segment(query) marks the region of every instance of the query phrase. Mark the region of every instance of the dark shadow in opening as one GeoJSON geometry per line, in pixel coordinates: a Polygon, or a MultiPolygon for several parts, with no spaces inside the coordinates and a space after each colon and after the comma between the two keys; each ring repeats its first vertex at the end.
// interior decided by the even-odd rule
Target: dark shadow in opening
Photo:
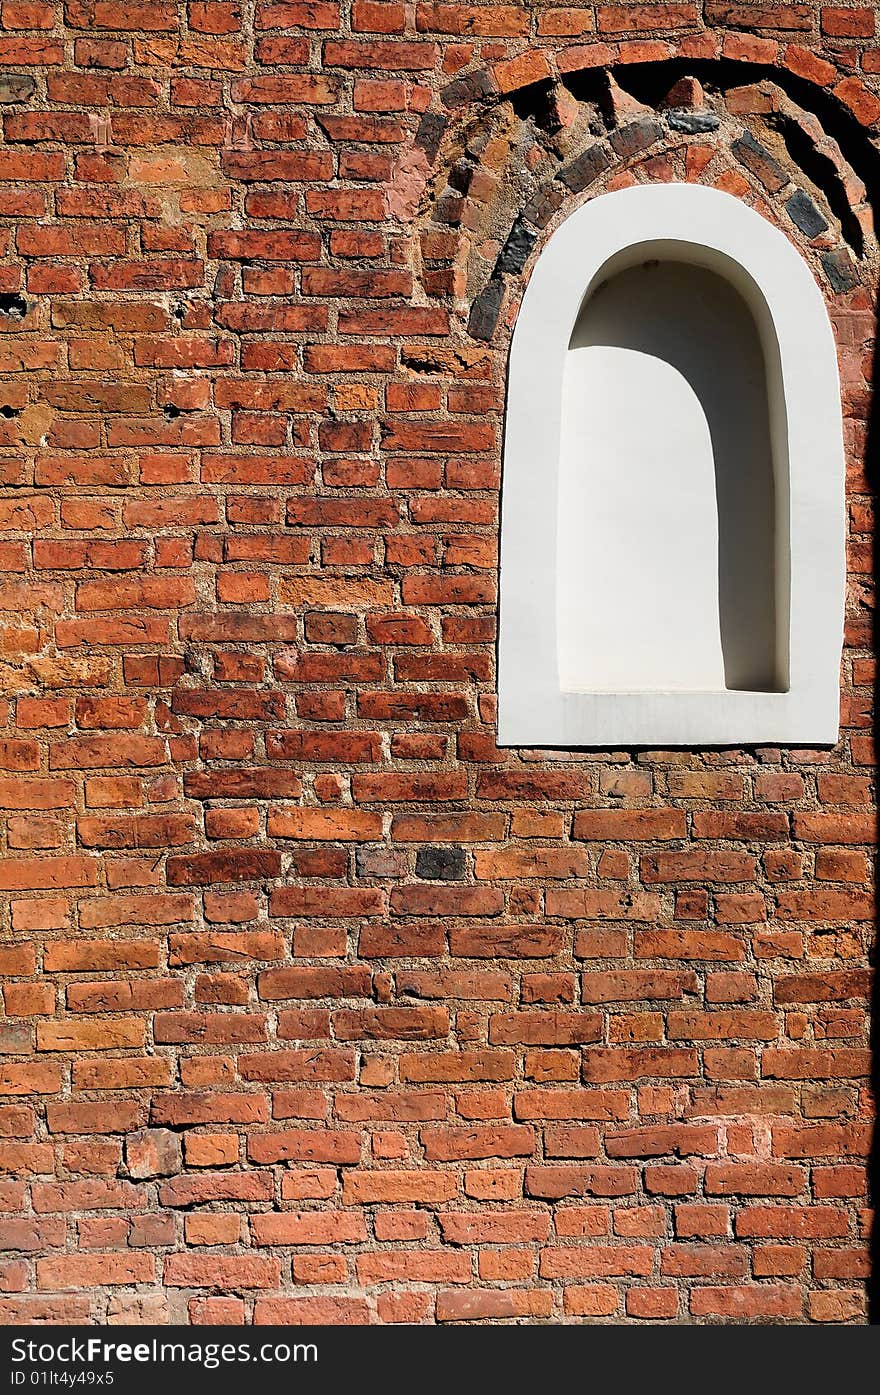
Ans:
{"type": "MultiPolygon", "coordinates": [[[[787,616],[776,617],[776,498],[767,367],[759,333],[752,313],[739,291],[717,272],[677,261],[646,261],[612,275],[584,302],[569,347],[606,346],[629,350],[665,361],[687,381],[704,411],[712,442],[718,522],[718,574],[719,618],[726,687],[731,690],[778,691],[787,688],[787,616]]],[[[664,540],[669,549],[688,549],[687,520],[682,518],[681,532],[664,540]]],[[[657,421],[657,432],[675,431],[674,423],[657,421]]],[[[589,447],[586,443],[584,466],[589,469],[589,447]]]]}

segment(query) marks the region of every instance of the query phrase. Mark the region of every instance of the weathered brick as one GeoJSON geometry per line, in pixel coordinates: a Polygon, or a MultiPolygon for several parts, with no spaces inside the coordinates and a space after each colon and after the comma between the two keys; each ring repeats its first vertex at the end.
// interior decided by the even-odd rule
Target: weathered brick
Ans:
{"type": "Polygon", "coordinates": [[[875,916],[870,484],[865,469],[877,259],[863,170],[880,113],[876,13],[864,3],[605,3],[594,7],[337,0],[190,0],[183,16],[166,1],[67,0],[68,46],[44,0],[8,0],[3,9],[0,181],[0,488],[1,886],[9,895],[0,1027],[1,1321],[238,1324],[517,1322],[865,1322],[871,1130],[868,931],[875,916]],[[495,677],[505,358],[528,268],[578,201],[608,189],[688,179],[754,204],[816,267],[839,347],[847,453],[850,587],[841,681],[842,740],[833,749],[517,750],[497,746],[495,677]],[[671,60],[680,76],[666,97],[659,78],[671,60]]]}

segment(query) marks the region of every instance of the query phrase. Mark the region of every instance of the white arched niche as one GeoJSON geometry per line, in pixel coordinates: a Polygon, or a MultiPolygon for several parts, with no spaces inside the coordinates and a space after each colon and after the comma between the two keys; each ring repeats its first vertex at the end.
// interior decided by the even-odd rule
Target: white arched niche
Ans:
{"type": "Polygon", "coordinates": [[[837,740],[845,577],[844,462],[839,384],[834,339],[822,295],[806,263],[783,234],[737,198],[699,185],[636,186],[599,197],[576,210],[552,236],[534,268],[515,327],[510,356],[502,489],[499,663],[499,744],[547,746],[832,744],[837,740]]]}

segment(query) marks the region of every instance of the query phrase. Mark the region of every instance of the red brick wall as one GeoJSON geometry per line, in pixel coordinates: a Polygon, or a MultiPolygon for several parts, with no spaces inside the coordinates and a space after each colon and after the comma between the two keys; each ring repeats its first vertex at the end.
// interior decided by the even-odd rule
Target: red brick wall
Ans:
{"type": "Polygon", "coordinates": [[[0,427],[2,965],[5,1015],[0,1028],[0,1316],[7,1322],[71,1321],[865,1321],[870,1223],[866,1177],[871,1131],[867,950],[873,934],[872,507],[864,464],[878,261],[870,209],[880,95],[877,7],[758,4],[472,5],[412,3],[139,3],[2,4],[0,427]],[[700,179],[746,198],[792,236],[826,293],[840,344],[849,469],[850,575],[840,743],[833,751],[535,752],[494,747],[494,657],[500,444],[506,348],[523,279],[548,234],[579,201],[628,180],[700,179]],[[671,104],[718,118],[693,135],[670,123],[663,95],[687,75],[671,104]],[[809,239],[799,188],[827,228],[809,239]]]}

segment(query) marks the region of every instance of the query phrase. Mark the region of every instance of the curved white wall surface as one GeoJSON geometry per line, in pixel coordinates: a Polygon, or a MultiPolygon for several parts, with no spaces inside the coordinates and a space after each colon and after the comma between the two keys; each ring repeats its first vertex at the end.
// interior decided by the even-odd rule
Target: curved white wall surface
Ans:
{"type": "Polygon", "coordinates": [[[670,184],[629,188],[585,203],[554,233],[532,273],[515,329],[510,358],[502,492],[498,742],[505,745],[583,746],[832,743],[837,740],[845,577],[844,460],[836,351],[824,301],[808,267],[784,235],[737,198],[699,186],[670,184]]]}

